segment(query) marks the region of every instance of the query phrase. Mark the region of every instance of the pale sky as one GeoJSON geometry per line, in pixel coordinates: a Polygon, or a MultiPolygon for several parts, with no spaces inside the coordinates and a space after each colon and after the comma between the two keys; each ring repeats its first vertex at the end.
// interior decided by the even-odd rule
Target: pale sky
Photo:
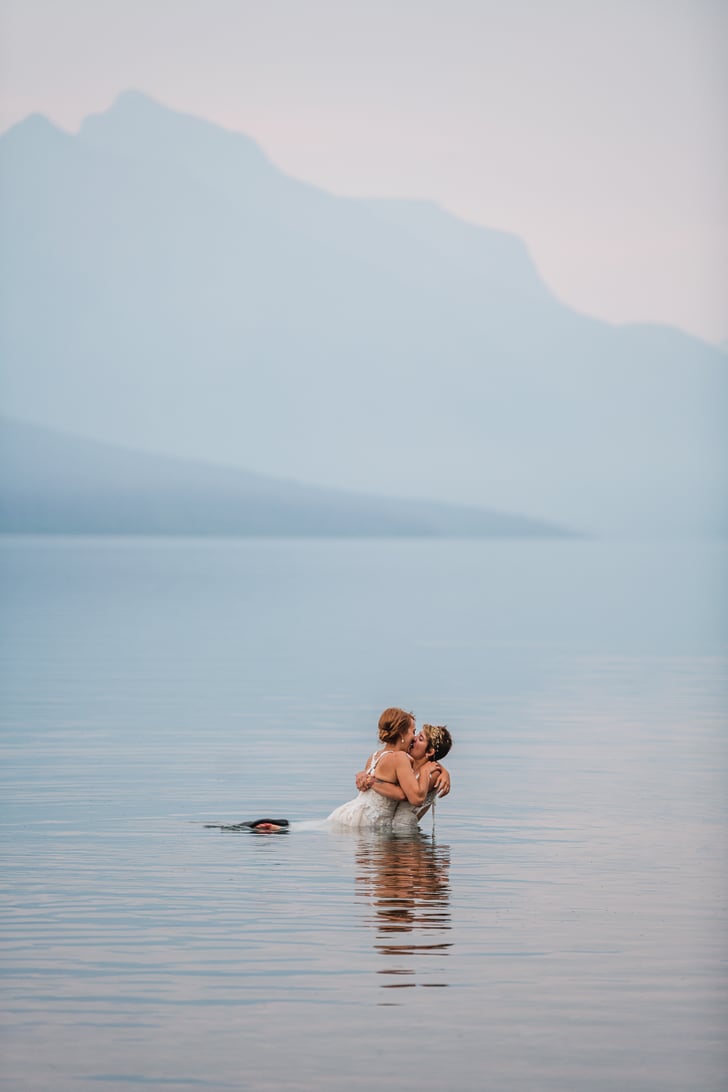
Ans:
{"type": "Polygon", "coordinates": [[[669,323],[713,342],[728,341],[728,79],[725,54],[728,41],[728,2],[719,0],[381,0],[1,0],[0,28],[0,130],[38,111],[74,132],[85,115],[105,110],[120,92],[134,87],[170,106],[249,134],[285,172],[342,195],[427,197],[472,222],[513,232],[524,239],[541,274],[558,297],[578,310],[614,322],[637,321],[669,323]]]}

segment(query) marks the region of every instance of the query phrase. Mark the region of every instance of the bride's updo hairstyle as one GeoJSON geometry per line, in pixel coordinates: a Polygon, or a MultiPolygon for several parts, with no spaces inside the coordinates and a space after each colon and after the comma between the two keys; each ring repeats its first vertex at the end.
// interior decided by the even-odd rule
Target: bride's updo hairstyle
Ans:
{"type": "Polygon", "coordinates": [[[434,760],[437,761],[448,754],[452,745],[452,738],[450,733],[446,726],[424,724],[421,730],[428,742],[429,746],[433,748],[434,754],[434,760]]]}
{"type": "Polygon", "coordinates": [[[402,709],[393,707],[385,710],[380,717],[378,725],[379,740],[384,743],[394,743],[407,733],[410,727],[414,727],[415,721],[413,714],[402,709]]]}

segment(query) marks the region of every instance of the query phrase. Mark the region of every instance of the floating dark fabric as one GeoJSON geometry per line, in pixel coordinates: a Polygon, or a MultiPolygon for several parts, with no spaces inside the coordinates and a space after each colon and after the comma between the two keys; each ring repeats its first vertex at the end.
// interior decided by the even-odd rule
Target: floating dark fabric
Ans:
{"type": "Polygon", "coordinates": [[[286,831],[289,826],[289,821],[286,819],[278,819],[263,818],[255,820],[244,821],[237,824],[205,824],[209,827],[213,827],[225,831],[234,831],[253,830],[263,832],[269,832],[286,831]]]}

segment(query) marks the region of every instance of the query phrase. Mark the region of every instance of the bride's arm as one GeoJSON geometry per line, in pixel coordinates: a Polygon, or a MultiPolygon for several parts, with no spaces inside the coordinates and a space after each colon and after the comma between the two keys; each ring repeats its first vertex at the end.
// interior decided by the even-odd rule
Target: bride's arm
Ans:
{"type": "Polygon", "coordinates": [[[429,786],[429,777],[421,778],[421,785],[414,773],[409,755],[402,751],[394,753],[394,765],[398,783],[404,792],[409,803],[416,805],[424,803],[429,786]]]}
{"type": "Polygon", "coordinates": [[[405,793],[400,785],[380,780],[375,778],[370,787],[376,792],[386,798],[400,802],[406,799],[405,793]]]}
{"type": "Polygon", "coordinates": [[[390,798],[399,800],[406,799],[413,804],[422,804],[429,788],[429,779],[424,777],[422,787],[414,774],[410,757],[404,751],[394,754],[394,771],[397,778],[397,783],[377,782],[377,785],[389,785],[393,788],[399,787],[403,795],[398,793],[390,794],[387,790],[382,791],[377,788],[371,775],[361,772],[355,776],[357,787],[362,791],[373,788],[381,794],[390,798]]]}
{"type": "Polygon", "coordinates": [[[365,768],[357,773],[355,776],[355,782],[356,786],[359,791],[367,791],[371,786],[374,779],[373,775],[368,772],[370,766],[372,762],[374,755],[370,755],[365,764],[365,768]]]}
{"type": "MultiPolygon", "coordinates": [[[[419,777],[420,782],[424,772],[424,777],[427,784],[427,792],[435,789],[440,797],[447,795],[450,791],[451,784],[450,775],[446,768],[438,762],[433,762],[424,767],[419,777]]],[[[404,791],[398,784],[394,784],[369,777],[365,788],[371,788],[381,795],[394,800],[401,801],[407,799],[404,791]]],[[[429,805],[418,814],[418,820],[429,809],[429,805]]]]}
{"type": "Polygon", "coordinates": [[[450,791],[451,786],[450,775],[446,768],[437,762],[434,762],[430,780],[430,788],[434,788],[440,797],[446,796],[450,791]]]}
{"type": "Polygon", "coordinates": [[[403,789],[397,784],[379,780],[375,777],[364,770],[357,773],[355,779],[357,789],[364,792],[372,789],[381,795],[385,797],[399,802],[406,799],[403,789]]]}
{"type": "MultiPolygon", "coordinates": [[[[420,770],[420,780],[426,784],[428,793],[434,789],[440,797],[446,795],[450,790],[450,779],[448,771],[438,762],[431,762],[420,770]]],[[[418,821],[424,816],[431,806],[431,801],[417,812],[417,817],[418,821]]]]}

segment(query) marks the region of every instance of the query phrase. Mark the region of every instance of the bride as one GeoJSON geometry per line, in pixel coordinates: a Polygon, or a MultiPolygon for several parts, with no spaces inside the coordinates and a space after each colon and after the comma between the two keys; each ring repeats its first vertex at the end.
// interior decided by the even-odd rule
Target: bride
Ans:
{"type": "Polygon", "coordinates": [[[253,830],[259,832],[287,831],[293,829],[319,829],[324,826],[402,833],[417,829],[417,821],[428,810],[437,795],[445,796],[450,790],[449,774],[436,759],[448,753],[451,743],[450,735],[446,728],[425,727],[419,737],[415,738],[415,719],[413,714],[399,708],[388,708],[381,715],[378,726],[379,740],[385,745],[370,756],[365,770],[356,777],[358,796],[337,808],[324,820],[311,820],[293,823],[286,819],[261,819],[232,824],[205,824],[227,831],[253,830]],[[445,734],[436,740],[425,735],[425,728],[445,734]]]}
{"type": "Polygon", "coordinates": [[[327,823],[350,828],[404,832],[417,829],[417,821],[430,807],[437,792],[444,796],[449,790],[449,775],[437,764],[436,756],[448,754],[452,740],[446,728],[438,729],[441,734],[437,739],[438,751],[430,739],[423,735],[416,738],[414,715],[398,708],[389,708],[380,716],[378,728],[379,738],[384,747],[371,755],[362,774],[357,775],[358,796],[334,810],[327,818],[327,823]],[[415,753],[410,755],[411,747],[415,753]]]}
{"type": "Polygon", "coordinates": [[[356,775],[356,785],[361,790],[371,789],[377,793],[398,803],[391,822],[393,833],[409,833],[417,831],[419,821],[434,804],[437,797],[446,795],[450,790],[450,776],[439,761],[449,753],[452,746],[452,736],[445,725],[424,724],[419,734],[415,736],[409,750],[415,778],[426,787],[426,795],[422,804],[411,803],[398,785],[394,785],[364,771],[356,775]]]}

